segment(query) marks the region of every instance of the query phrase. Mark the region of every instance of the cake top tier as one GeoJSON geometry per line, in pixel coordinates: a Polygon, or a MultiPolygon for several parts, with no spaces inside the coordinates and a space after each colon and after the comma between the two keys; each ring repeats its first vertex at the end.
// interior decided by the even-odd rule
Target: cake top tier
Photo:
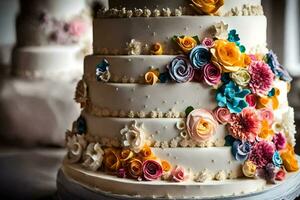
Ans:
{"type": "Polygon", "coordinates": [[[40,14],[42,12],[48,13],[48,14],[56,17],[57,18],[68,18],[73,16],[76,15],[81,12],[86,8],[86,4],[85,0],[75,0],[77,1],[71,0],[24,0],[20,0],[21,10],[21,14],[32,15],[40,14]]]}
{"type": "Polygon", "coordinates": [[[171,10],[177,9],[181,7],[186,11],[186,14],[192,14],[196,13],[207,14],[213,14],[224,15],[231,11],[238,12],[243,12],[243,6],[248,5],[252,5],[261,6],[261,0],[213,0],[209,1],[203,0],[109,0],[109,7],[119,9],[123,8],[127,9],[134,9],[138,8],[142,9],[146,8],[152,10],[157,9],[168,8],[171,10]]]}

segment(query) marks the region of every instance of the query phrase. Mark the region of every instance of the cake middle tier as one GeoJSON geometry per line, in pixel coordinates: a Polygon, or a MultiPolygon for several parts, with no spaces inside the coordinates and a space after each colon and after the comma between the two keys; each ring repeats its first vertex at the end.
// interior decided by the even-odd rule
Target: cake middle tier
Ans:
{"type": "Polygon", "coordinates": [[[210,110],[214,109],[217,106],[214,100],[214,90],[196,82],[191,82],[179,84],[165,83],[167,84],[157,84],[154,86],[132,83],[121,84],[123,83],[101,83],[96,81],[88,80],[87,83],[90,102],[89,103],[91,111],[93,112],[97,111],[99,115],[121,117],[119,113],[124,113],[124,117],[133,112],[133,117],[137,116],[142,118],[147,117],[151,117],[151,115],[156,113],[163,116],[169,118],[182,116],[181,113],[184,113],[187,107],[191,106],[195,108],[204,108],[210,110]]]}
{"type": "Polygon", "coordinates": [[[93,45],[95,54],[128,54],[127,45],[133,38],[144,46],[150,46],[155,43],[160,43],[163,47],[165,55],[176,53],[177,49],[172,40],[173,36],[180,36],[184,35],[191,36],[198,36],[200,40],[207,36],[211,36],[213,31],[213,26],[221,22],[229,25],[228,29],[236,29],[240,36],[241,43],[249,50],[260,45],[265,45],[266,41],[266,34],[267,22],[265,16],[233,16],[229,17],[207,16],[182,16],[178,17],[172,17],[128,18],[102,18],[94,20],[94,41],[93,45]]]}

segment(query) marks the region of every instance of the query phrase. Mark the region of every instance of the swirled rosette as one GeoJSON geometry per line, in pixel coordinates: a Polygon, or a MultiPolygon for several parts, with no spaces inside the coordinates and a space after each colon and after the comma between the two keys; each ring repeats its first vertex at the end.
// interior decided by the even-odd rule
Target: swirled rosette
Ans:
{"type": "Polygon", "coordinates": [[[186,57],[182,56],[176,56],[167,67],[171,78],[178,83],[182,83],[186,82],[191,81],[194,75],[194,70],[189,61],[186,57]]]}

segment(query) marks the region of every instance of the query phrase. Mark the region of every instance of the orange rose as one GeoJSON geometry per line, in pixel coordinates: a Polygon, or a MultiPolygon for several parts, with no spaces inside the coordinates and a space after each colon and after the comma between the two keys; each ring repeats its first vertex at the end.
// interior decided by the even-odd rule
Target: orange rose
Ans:
{"type": "Polygon", "coordinates": [[[299,168],[298,163],[298,159],[297,161],[296,155],[293,148],[289,143],[286,148],[280,152],[280,155],[283,161],[283,164],[285,168],[288,172],[294,172],[298,170],[299,168]]]}
{"type": "Polygon", "coordinates": [[[197,41],[192,37],[184,36],[183,38],[179,37],[176,38],[176,41],[177,43],[183,51],[184,53],[188,53],[194,48],[197,46],[197,41]]]}
{"type": "Polygon", "coordinates": [[[142,165],[143,165],[141,160],[137,159],[138,158],[134,158],[132,159],[128,162],[127,169],[128,173],[132,179],[133,178],[136,179],[142,176],[142,165]]]}
{"type": "Polygon", "coordinates": [[[235,72],[239,70],[241,68],[247,66],[248,63],[250,63],[250,57],[245,54],[241,53],[240,49],[239,48],[234,42],[230,42],[226,40],[216,40],[215,43],[215,48],[211,49],[212,55],[213,55],[212,62],[216,65],[220,67],[224,72],[235,72]]]}
{"type": "Polygon", "coordinates": [[[201,14],[215,14],[218,10],[220,7],[224,5],[224,0],[192,0],[193,5],[192,3],[191,5],[195,10],[201,14]]]}
{"type": "Polygon", "coordinates": [[[164,172],[166,172],[170,171],[171,167],[170,163],[168,161],[164,160],[160,162],[162,163],[161,164],[164,172]]]}
{"type": "Polygon", "coordinates": [[[120,168],[121,164],[119,157],[119,150],[118,150],[114,148],[108,148],[104,150],[104,160],[103,160],[105,168],[110,171],[115,172],[120,168]]]}
{"type": "Polygon", "coordinates": [[[149,84],[153,85],[158,82],[159,78],[159,71],[157,70],[152,70],[146,73],[144,79],[145,77],[145,81],[148,85],[149,84]]]}
{"type": "Polygon", "coordinates": [[[151,48],[150,53],[154,55],[162,55],[163,53],[163,49],[161,44],[160,43],[157,43],[153,44],[151,48]]]}
{"type": "Polygon", "coordinates": [[[120,161],[123,163],[133,157],[134,154],[133,153],[130,149],[123,149],[120,154],[120,161]]]}
{"type": "Polygon", "coordinates": [[[150,159],[154,159],[155,157],[151,149],[148,145],[145,145],[141,151],[140,150],[139,154],[142,158],[144,160],[150,159]]]}

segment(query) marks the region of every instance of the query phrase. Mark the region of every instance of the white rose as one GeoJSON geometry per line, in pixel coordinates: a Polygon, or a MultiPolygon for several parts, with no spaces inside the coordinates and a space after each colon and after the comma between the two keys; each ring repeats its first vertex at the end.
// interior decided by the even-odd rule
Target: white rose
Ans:
{"type": "Polygon", "coordinates": [[[120,132],[123,137],[123,139],[122,143],[124,147],[128,147],[133,151],[136,153],[140,152],[140,150],[144,147],[145,143],[145,136],[144,131],[141,126],[138,126],[136,121],[134,121],[130,126],[126,125],[120,132]]]}

